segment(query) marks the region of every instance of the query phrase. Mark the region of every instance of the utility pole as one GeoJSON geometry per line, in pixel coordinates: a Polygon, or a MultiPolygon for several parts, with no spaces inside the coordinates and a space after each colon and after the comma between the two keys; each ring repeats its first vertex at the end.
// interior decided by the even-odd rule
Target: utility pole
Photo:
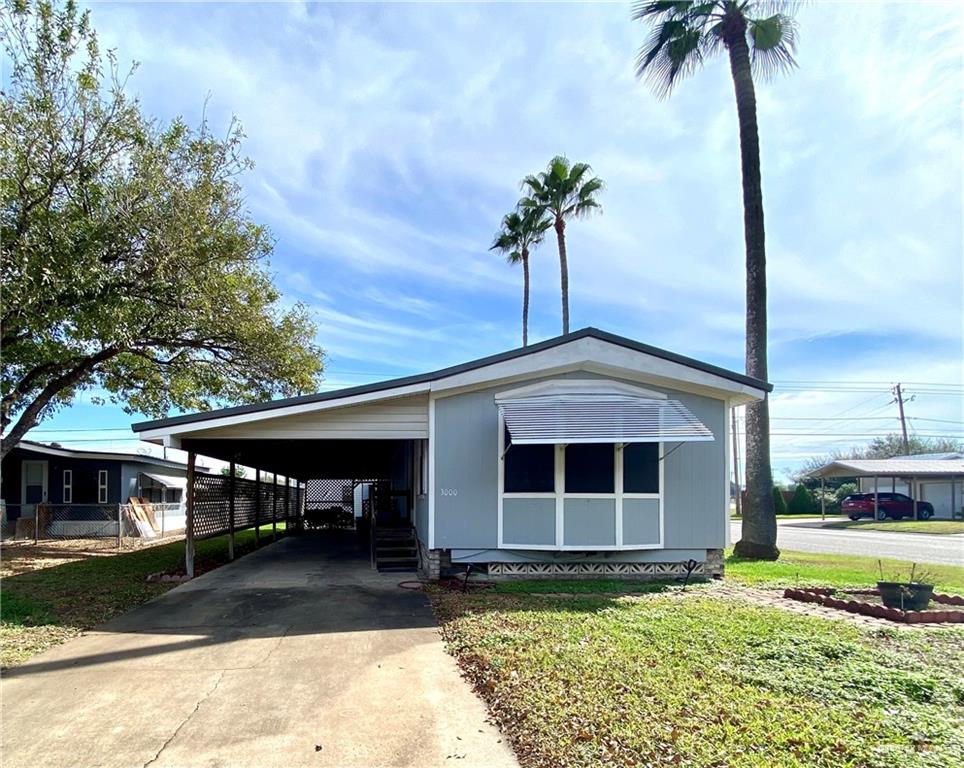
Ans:
{"type": "Polygon", "coordinates": [[[906,422],[904,410],[904,403],[914,400],[915,395],[908,398],[904,398],[902,392],[902,387],[901,383],[897,383],[892,391],[895,396],[894,402],[896,402],[898,406],[902,432],[902,442],[904,455],[910,455],[906,422]]]}
{"type": "Polygon", "coordinates": [[[732,426],[731,430],[733,447],[734,469],[735,501],[736,515],[742,519],[742,499],[738,445],[736,408],[731,408],[731,414],[732,426]]]}

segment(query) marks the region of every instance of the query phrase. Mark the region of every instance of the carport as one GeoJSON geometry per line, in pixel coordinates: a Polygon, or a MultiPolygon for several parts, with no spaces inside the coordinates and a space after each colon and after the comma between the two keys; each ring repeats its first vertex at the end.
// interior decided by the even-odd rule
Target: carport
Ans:
{"type": "Polygon", "coordinates": [[[362,483],[379,487],[377,502],[366,506],[363,523],[371,538],[372,562],[375,566],[376,541],[381,535],[396,534],[393,548],[404,552],[405,566],[415,557],[413,525],[417,494],[424,491],[429,397],[396,387],[388,396],[378,387],[357,388],[136,424],[133,428],[144,439],[188,452],[188,474],[186,492],[186,574],[193,576],[195,540],[228,533],[231,558],[235,531],[284,520],[287,525],[303,528],[306,508],[352,508],[351,492],[362,483]],[[230,468],[227,475],[205,475],[194,471],[198,454],[226,461],[230,468]],[[255,469],[254,479],[235,477],[238,465],[255,469]]]}
{"type": "MultiPolygon", "coordinates": [[[[918,502],[931,500],[926,498],[928,489],[938,485],[946,487],[948,516],[953,519],[964,517],[964,460],[953,454],[945,458],[921,457],[903,457],[888,459],[839,459],[809,473],[807,477],[820,478],[823,492],[826,478],[856,478],[862,491],[874,493],[874,516],[877,517],[879,508],[879,493],[889,491],[896,494],[899,483],[908,490],[908,494],[914,501],[914,518],[919,519],[918,502]]],[[[825,516],[825,497],[821,493],[821,513],[825,516]]]]}

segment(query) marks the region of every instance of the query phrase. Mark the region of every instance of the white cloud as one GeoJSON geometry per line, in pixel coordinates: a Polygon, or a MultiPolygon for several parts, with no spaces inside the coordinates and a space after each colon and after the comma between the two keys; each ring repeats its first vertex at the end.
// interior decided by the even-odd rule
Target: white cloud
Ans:
{"type": "MultiPolygon", "coordinates": [[[[279,239],[273,266],[286,290],[316,306],[334,370],[339,359],[375,361],[410,370],[457,362],[518,343],[520,275],[487,250],[501,217],[518,196],[518,180],[559,152],[590,162],[607,183],[603,215],[569,227],[573,326],[593,324],[738,367],[743,348],[743,242],[737,123],[726,61],[714,61],[660,103],[633,77],[632,59],[645,34],[623,5],[539,5],[95,4],[92,19],[107,44],[143,63],[133,82],[150,112],[198,116],[207,93],[212,121],[243,120],[256,169],[245,182],[251,210],[279,239]]],[[[819,4],[801,10],[800,70],[757,86],[769,263],[770,336],[777,351],[849,333],[910,339],[899,353],[874,361],[875,377],[894,380],[912,355],[928,379],[935,370],[961,380],[961,360],[945,360],[948,344],[961,339],[962,251],[961,14],[949,5],[819,4]]],[[[552,233],[533,259],[532,336],[552,335],[558,328],[558,264],[552,233]]],[[[786,379],[792,363],[784,362],[771,375],[786,379]]],[[[813,400],[805,408],[834,408],[836,403],[813,400]]],[[[801,446],[780,440],[776,450],[793,452],[801,446]]],[[[862,365],[847,374],[868,379],[862,365]]],[[[839,371],[808,378],[838,378],[839,371]]]]}

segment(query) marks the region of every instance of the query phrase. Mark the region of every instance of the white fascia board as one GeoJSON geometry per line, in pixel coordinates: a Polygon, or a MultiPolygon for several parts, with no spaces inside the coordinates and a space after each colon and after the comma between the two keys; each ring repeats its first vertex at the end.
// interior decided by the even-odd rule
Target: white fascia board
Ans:
{"type": "Polygon", "coordinates": [[[735,405],[764,399],[767,394],[763,390],[676,362],[593,338],[583,338],[556,347],[451,376],[432,382],[432,392],[442,397],[489,386],[499,382],[507,383],[571,371],[582,370],[722,399],[730,398],[735,405]]]}
{"type": "Polygon", "coordinates": [[[194,421],[140,432],[139,437],[144,440],[154,440],[179,435],[183,437],[201,437],[203,432],[211,429],[321,411],[347,407],[364,403],[400,398],[414,394],[427,393],[430,387],[428,382],[410,385],[345,397],[264,410],[204,420],[194,421]]]}

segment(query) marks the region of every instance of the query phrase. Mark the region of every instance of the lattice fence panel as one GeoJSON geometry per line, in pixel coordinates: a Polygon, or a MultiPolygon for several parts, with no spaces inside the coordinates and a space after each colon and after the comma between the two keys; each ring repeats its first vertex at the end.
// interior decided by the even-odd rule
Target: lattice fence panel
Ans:
{"type": "MultiPolygon", "coordinates": [[[[234,528],[239,530],[277,521],[285,522],[285,493],[289,499],[288,512],[291,519],[299,516],[301,495],[299,487],[289,486],[286,492],[285,485],[266,482],[258,483],[253,480],[234,477],[234,528]]],[[[225,475],[199,474],[195,474],[194,495],[194,522],[193,526],[195,538],[204,538],[226,533],[229,529],[231,478],[225,475]]]]}

